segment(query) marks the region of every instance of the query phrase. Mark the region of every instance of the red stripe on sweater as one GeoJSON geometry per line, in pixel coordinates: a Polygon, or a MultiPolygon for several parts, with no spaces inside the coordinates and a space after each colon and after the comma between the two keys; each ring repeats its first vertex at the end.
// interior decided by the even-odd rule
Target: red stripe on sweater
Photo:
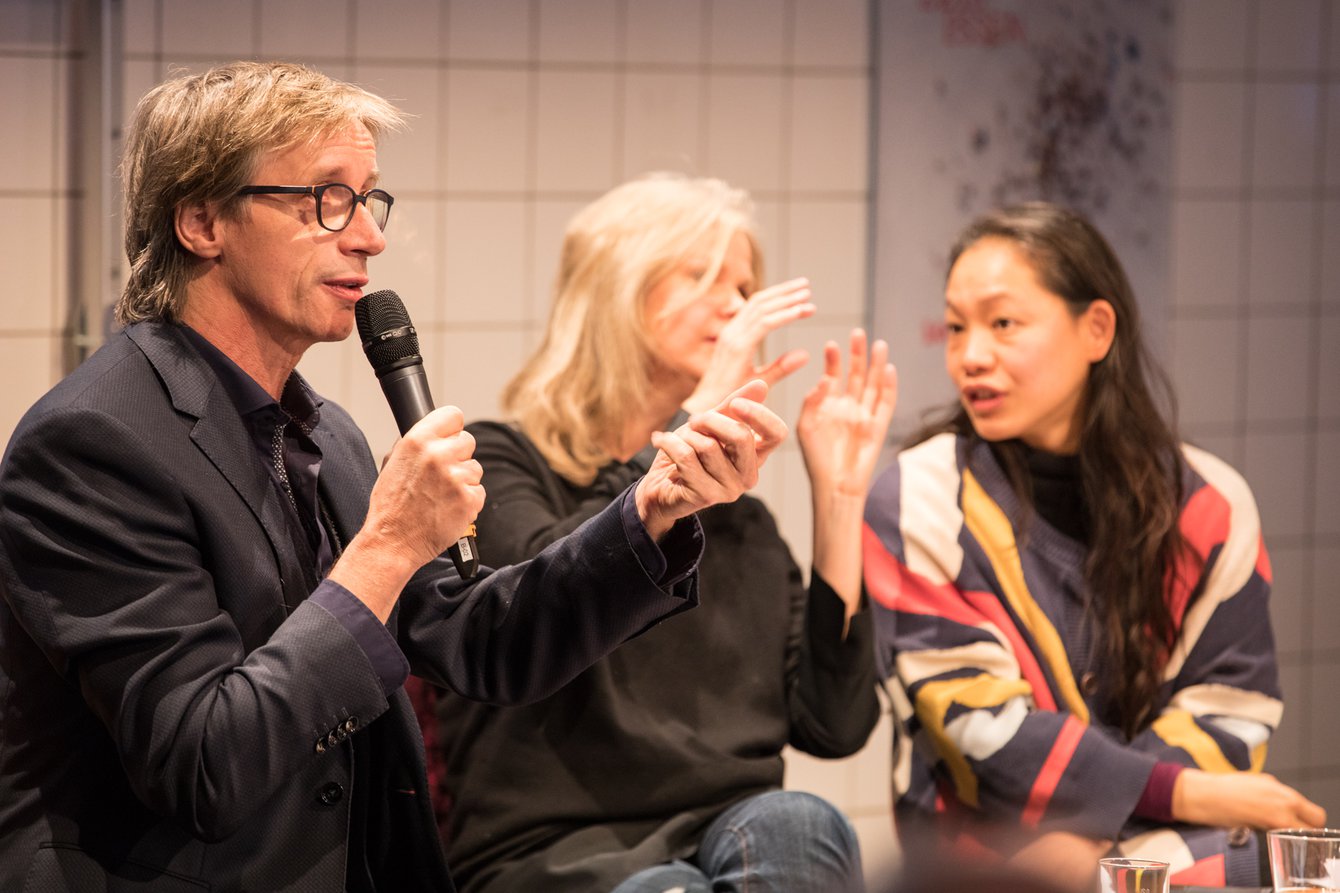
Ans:
{"type": "Polygon", "coordinates": [[[1040,709],[1056,711],[1057,703],[1041,666],[1005,607],[994,593],[962,590],[951,583],[936,584],[910,570],[888,551],[868,523],[863,528],[865,580],[868,595],[889,610],[942,618],[976,628],[988,623],[995,626],[1010,644],[1022,677],[1032,688],[1035,705],[1040,709]]]}
{"type": "Polygon", "coordinates": [[[1179,556],[1167,589],[1170,609],[1175,629],[1180,627],[1194,587],[1200,578],[1204,562],[1214,547],[1225,542],[1229,532],[1232,508],[1220,492],[1211,486],[1205,485],[1191,495],[1179,519],[1180,530],[1186,542],[1193,549],[1194,555],[1183,554],[1179,556]]]}
{"type": "Polygon", "coordinates": [[[1072,715],[1067,717],[1031,789],[1027,803],[1021,815],[1021,821],[1025,827],[1034,828],[1038,826],[1081,739],[1086,728],[1083,722],[1072,715]]]}
{"type": "Polygon", "coordinates": [[[867,524],[863,528],[864,570],[868,595],[887,608],[904,613],[935,616],[968,626],[980,626],[985,619],[964,601],[956,587],[949,584],[937,584],[911,571],[887,550],[873,529],[867,524]]]}
{"type": "Polygon", "coordinates": [[[1226,866],[1224,854],[1220,853],[1197,861],[1189,867],[1172,875],[1169,880],[1171,884],[1192,886],[1215,887],[1223,887],[1226,882],[1226,866]]]}
{"type": "Polygon", "coordinates": [[[963,596],[992,623],[1000,630],[1010,644],[1022,677],[1031,686],[1035,705],[1039,709],[1055,712],[1058,708],[1047,678],[1035,654],[1018,629],[1005,606],[993,592],[963,591],[963,596]]]}

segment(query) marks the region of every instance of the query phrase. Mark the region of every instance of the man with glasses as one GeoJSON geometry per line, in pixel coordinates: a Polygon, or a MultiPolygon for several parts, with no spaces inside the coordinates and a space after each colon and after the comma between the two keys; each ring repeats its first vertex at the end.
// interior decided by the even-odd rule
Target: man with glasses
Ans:
{"type": "Polygon", "coordinates": [[[660,440],[664,451],[650,473],[599,516],[531,562],[463,581],[440,554],[474,521],[485,496],[460,411],[447,406],[428,415],[396,444],[379,475],[363,436],[343,409],[321,399],[294,369],[308,346],[347,338],[394,200],[377,186],[376,141],[401,121],[386,101],[298,65],[237,63],[161,84],[140,103],[128,136],[123,171],[130,278],[116,310],[126,328],[36,404],[14,431],[0,473],[0,890],[452,890],[427,797],[422,742],[402,685],[410,670],[471,697],[509,703],[548,695],[617,644],[694,601],[700,533],[692,512],[739,495],[786,429],[759,401],[761,382],[660,440]]]}

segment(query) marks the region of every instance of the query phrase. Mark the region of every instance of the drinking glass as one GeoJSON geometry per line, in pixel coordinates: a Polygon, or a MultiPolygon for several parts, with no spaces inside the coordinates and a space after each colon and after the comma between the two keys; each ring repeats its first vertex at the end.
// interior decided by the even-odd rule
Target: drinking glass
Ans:
{"type": "Polygon", "coordinates": [[[1276,829],[1267,831],[1267,842],[1269,861],[1275,891],[1308,891],[1312,893],[1340,893],[1340,829],[1276,829]]]}
{"type": "Polygon", "coordinates": [[[1113,857],[1099,859],[1099,879],[1101,893],[1169,893],[1169,864],[1161,861],[1113,857]]]}

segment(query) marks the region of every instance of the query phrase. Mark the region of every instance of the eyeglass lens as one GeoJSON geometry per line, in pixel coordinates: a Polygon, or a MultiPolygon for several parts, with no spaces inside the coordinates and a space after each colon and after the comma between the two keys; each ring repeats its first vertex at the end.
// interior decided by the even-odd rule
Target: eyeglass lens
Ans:
{"type": "Polygon", "coordinates": [[[376,189],[371,190],[364,196],[359,196],[349,185],[337,184],[328,184],[321,188],[319,208],[320,224],[325,228],[336,231],[344,229],[350,222],[360,201],[365,203],[379,230],[384,230],[388,221],[391,204],[390,196],[382,190],[376,189]]]}

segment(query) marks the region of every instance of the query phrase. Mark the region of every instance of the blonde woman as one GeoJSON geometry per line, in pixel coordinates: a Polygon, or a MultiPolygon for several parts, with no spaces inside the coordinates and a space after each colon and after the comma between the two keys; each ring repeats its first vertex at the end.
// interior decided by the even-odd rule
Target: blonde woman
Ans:
{"type": "MultiPolygon", "coordinates": [[[[895,376],[882,341],[867,351],[864,333],[853,332],[846,376],[837,344],[826,345],[823,375],[805,400],[797,430],[814,496],[814,564],[808,588],[764,505],[751,497],[700,515],[706,543],[700,566],[701,606],[644,632],[551,697],[528,706],[501,709],[444,694],[436,728],[451,803],[444,834],[463,891],[568,891],[859,890],[860,856],[850,825],[834,807],[812,795],[782,791],[782,749],[788,743],[820,757],[842,757],[861,748],[877,718],[870,622],[862,596],[860,530],[865,495],[895,404],[895,376]]],[[[655,174],[617,187],[577,214],[566,232],[552,313],[543,343],[503,394],[511,422],[471,424],[489,498],[478,524],[481,551],[502,564],[532,556],[597,513],[645,473],[656,448],[683,449],[664,433],[754,377],[775,383],[807,362],[803,351],[791,351],[760,367],[754,363],[765,335],[815,312],[805,279],[758,290],[762,268],[746,194],[716,180],[655,174]]],[[[561,634],[545,640],[564,648],[561,634]]]]}

